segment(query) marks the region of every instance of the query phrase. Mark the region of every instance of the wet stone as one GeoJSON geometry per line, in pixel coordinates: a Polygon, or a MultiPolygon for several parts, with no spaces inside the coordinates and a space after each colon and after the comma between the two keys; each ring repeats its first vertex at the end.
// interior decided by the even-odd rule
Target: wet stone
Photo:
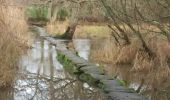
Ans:
{"type": "Polygon", "coordinates": [[[86,60],[82,59],[78,58],[80,59],[76,58],[74,58],[70,60],[77,65],[83,64],[87,64],[88,62],[86,60]]]}
{"type": "Polygon", "coordinates": [[[88,67],[83,67],[79,69],[81,70],[85,73],[90,74],[97,74],[101,75],[105,73],[104,72],[100,67],[96,66],[86,66],[88,67]]]}
{"type": "Polygon", "coordinates": [[[90,63],[86,60],[78,56],[73,52],[66,50],[65,51],[61,51],[61,54],[65,55],[67,59],[71,60],[71,62],[81,71],[79,72],[84,72],[79,75],[79,79],[80,79],[87,82],[88,83],[93,85],[97,85],[98,87],[102,88],[105,93],[106,93],[109,98],[109,100],[145,100],[147,99],[143,97],[136,93],[135,92],[134,90],[130,89],[127,88],[122,86],[117,80],[114,80],[106,75],[104,75],[104,70],[98,66],[95,65],[90,63]]]}
{"type": "Polygon", "coordinates": [[[130,93],[134,93],[136,92],[132,89],[130,89],[120,86],[115,86],[111,85],[113,86],[104,86],[104,89],[103,90],[108,93],[109,92],[121,92],[130,93]]]}
{"type": "Polygon", "coordinates": [[[90,74],[92,78],[93,77],[95,79],[99,80],[106,79],[111,79],[109,77],[105,75],[95,74],[92,73],[90,74]]]}
{"type": "Polygon", "coordinates": [[[77,66],[81,68],[81,67],[94,66],[96,65],[86,62],[82,63],[76,64],[77,66]]]}
{"type": "Polygon", "coordinates": [[[115,80],[104,80],[100,82],[104,85],[103,91],[104,90],[106,92],[121,92],[130,93],[134,93],[136,92],[132,89],[129,89],[122,86],[120,86],[120,84],[115,80]]]}
{"type": "Polygon", "coordinates": [[[109,100],[146,100],[146,98],[141,96],[136,93],[130,93],[116,92],[111,92],[108,94],[107,95],[109,98],[109,100]]]}
{"type": "Polygon", "coordinates": [[[109,80],[103,79],[105,80],[101,80],[101,83],[106,86],[120,86],[120,84],[115,80],[109,80]]]}

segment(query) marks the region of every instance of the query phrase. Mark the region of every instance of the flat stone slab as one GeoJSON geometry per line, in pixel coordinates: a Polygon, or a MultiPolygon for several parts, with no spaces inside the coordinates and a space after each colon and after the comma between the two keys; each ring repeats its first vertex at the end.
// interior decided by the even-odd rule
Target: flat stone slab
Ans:
{"type": "Polygon", "coordinates": [[[110,85],[115,86],[120,86],[120,84],[115,80],[109,80],[105,79],[100,81],[102,82],[102,83],[108,86],[112,86],[110,85]]]}
{"type": "Polygon", "coordinates": [[[111,92],[121,92],[130,93],[134,93],[136,92],[132,89],[129,89],[122,86],[112,86],[114,85],[110,86],[106,86],[106,84],[103,89],[104,91],[108,93],[111,92]]]}
{"type": "Polygon", "coordinates": [[[85,60],[80,58],[75,58],[75,57],[71,59],[72,62],[76,64],[80,64],[89,63],[85,60]]]}
{"type": "Polygon", "coordinates": [[[96,65],[86,62],[82,63],[75,64],[77,65],[77,66],[81,68],[81,67],[94,66],[96,65]]]}
{"type": "Polygon", "coordinates": [[[88,67],[84,67],[80,68],[80,70],[87,74],[96,74],[100,75],[104,74],[104,72],[100,67],[96,66],[86,66],[88,67]]]}
{"type": "Polygon", "coordinates": [[[120,82],[119,84],[117,80],[105,80],[107,79],[101,81],[101,82],[103,85],[104,86],[103,89],[105,92],[121,92],[130,93],[134,93],[136,92],[132,89],[131,89],[121,86],[120,82]]]}
{"type": "Polygon", "coordinates": [[[99,80],[106,79],[112,79],[108,77],[109,76],[98,74],[94,74],[92,73],[89,75],[95,79],[99,80]]]}
{"type": "Polygon", "coordinates": [[[105,74],[104,70],[98,66],[97,66],[94,64],[89,63],[88,61],[76,55],[77,54],[73,52],[68,50],[60,50],[58,51],[73,63],[77,70],[78,70],[82,73],[79,75],[79,79],[83,80],[81,81],[86,81],[88,83],[92,85],[95,85],[101,88],[105,92],[108,97],[108,100],[146,100],[148,99],[138,94],[132,89],[127,88],[123,86],[122,86],[121,82],[118,82],[118,80],[115,80],[105,74]]]}
{"type": "Polygon", "coordinates": [[[131,93],[117,92],[110,92],[108,95],[107,93],[109,100],[146,100],[146,98],[141,96],[140,95],[136,93],[137,94],[131,93]]]}

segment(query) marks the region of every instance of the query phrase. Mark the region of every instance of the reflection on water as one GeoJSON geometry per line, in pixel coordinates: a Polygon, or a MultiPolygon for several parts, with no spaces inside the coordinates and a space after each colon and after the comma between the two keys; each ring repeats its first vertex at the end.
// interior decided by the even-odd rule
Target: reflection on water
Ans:
{"type": "Polygon", "coordinates": [[[80,57],[82,57],[87,60],[90,58],[88,58],[90,53],[90,48],[91,44],[89,39],[76,39],[72,41],[74,42],[73,43],[75,47],[75,49],[78,53],[80,57]]]}
{"type": "MultiPolygon", "coordinates": [[[[27,55],[23,56],[20,62],[20,68],[19,73],[13,88],[7,89],[0,89],[0,100],[106,100],[104,94],[98,90],[91,87],[88,84],[78,81],[76,77],[74,77],[64,70],[63,66],[56,60],[57,53],[54,46],[49,45],[48,41],[38,40],[33,44],[33,49],[29,50],[27,55]]],[[[142,90],[139,92],[150,97],[150,100],[170,100],[170,82],[169,77],[162,76],[161,78],[156,76],[160,73],[151,72],[148,74],[142,72],[138,73],[131,72],[132,65],[122,65],[118,66],[111,63],[105,63],[99,63],[103,65],[105,70],[106,70],[107,74],[113,77],[118,76],[116,77],[122,80],[126,83],[127,87],[133,88],[136,90],[142,90]]],[[[95,58],[91,58],[96,50],[102,50],[101,54],[102,53],[107,52],[107,55],[113,51],[109,50],[104,51],[103,47],[108,45],[108,40],[96,40],[77,39],[73,40],[73,44],[76,51],[78,51],[79,56],[91,61],[96,61],[95,58]]],[[[59,44],[64,43],[59,40],[56,42],[59,44]]],[[[57,48],[61,48],[58,44],[57,48]]]]}
{"type": "MultiPolygon", "coordinates": [[[[19,73],[17,76],[16,81],[14,84],[14,88],[7,89],[3,90],[0,90],[0,100],[105,100],[103,93],[98,90],[91,87],[87,84],[79,81],[74,77],[65,71],[63,67],[56,59],[57,54],[54,46],[49,45],[48,41],[38,40],[33,44],[33,49],[29,50],[27,54],[23,56],[20,62],[20,66],[19,73]]],[[[82,41],[80,42],[75,40],[74,43],[78,46],[74,48],[79,51],[80,56],[85,57],[83,58],[88,59],[89,52],[90,48],[90,42],[88,41],[82,41]]]]}

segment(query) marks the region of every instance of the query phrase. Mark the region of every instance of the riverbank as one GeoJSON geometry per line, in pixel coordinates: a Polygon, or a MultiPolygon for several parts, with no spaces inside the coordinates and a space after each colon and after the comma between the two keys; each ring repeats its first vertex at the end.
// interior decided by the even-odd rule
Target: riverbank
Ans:
{"type": "MultiPolygon", "coordinates": [[[[80,23],[76,28],[75,35],[74,33],[74,38],[94,38],[92,39],[99,38],[107,38],[111,36],[111,30],[108,28],[107,23],[87,23],[86,21],[86,24],[82,24],[80,23]]],[[[66,30],[69,23],[68,21],[57,21],[53,23],[48,23],[46,27],[48,33],[52,35],[59,35],[63,34],[66,30]]]]}

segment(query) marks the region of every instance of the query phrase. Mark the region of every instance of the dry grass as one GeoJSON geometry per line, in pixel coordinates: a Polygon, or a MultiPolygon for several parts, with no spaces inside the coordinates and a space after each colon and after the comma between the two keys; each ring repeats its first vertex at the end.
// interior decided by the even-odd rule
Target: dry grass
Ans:
{"type": "Polygon", "coordinates": [[[111,63],[115,61],[116,60],[118,55],[120,51],[120,50],[121,49],[116,46],[115,45],[113,39],[106,39],[104,40],[100,41],[102,42],[94,41],[93,41],[92,45],[91,49],[92,47],[91,52],[90,59],[97,62],[111,63]]]}
{"type": "MultiPolygon", "coordinates": [[[[76,29],[74,36],[74,38],[108,38],[110,36],[111,32],[111,31],[107,26],[106,24],[100,24],[100,25],[96,23],[97,24],[86,24],[88,25],[83,24],[79,24],[76,29]]],[[[47,28],[48,33],[50,33],[52,35],[60,35],[64,33],[67,28],[68,24],[69,26],[69,21],[56,21],[58,22],[50,23],[50,22],[48,23],[46,28],[47,28]]]]}
{"type": "Polygon", "coordinates": [[[47,30],[49,34],[54,35],[60,35],[64,33],[67,28],[69,22],[68,21],[62,22],[64,21],[58,21],[56,22],[52,22],[54,23],[50,22],[48,23],[46,27],[47,30]]]}
{"type": "Polygon", "coordinates": [[[79,25],[76,30],[75,35],[74,37],[77,38],[108,38],[110,36],[111,32],[111,30],[105,25],[79,25]]]}
{"type": "Polygon", "coordinates": [[[29,41],[28,40],[29,36],[27,33],[27,25],[25,21],[24,13],[24,9],[19,7],[11,6],[4,6],[0,5],[0,14],[1,12],[0,19],[0,57],[0,87],[4,87],[3,88],[11,85],[14,79],[16,71],[18,66],[18,62],[22,53],[26,50],[29,41]]]}
{"type": "Polygon", "coordinates": [[[131,44],[132,45],[127,45],[122,47],[118,56],[116,60],[115,61],[116,64],[132,64],[137,52],[141,46],[141,43],[136,39],[134,39],[131,44]]]}

